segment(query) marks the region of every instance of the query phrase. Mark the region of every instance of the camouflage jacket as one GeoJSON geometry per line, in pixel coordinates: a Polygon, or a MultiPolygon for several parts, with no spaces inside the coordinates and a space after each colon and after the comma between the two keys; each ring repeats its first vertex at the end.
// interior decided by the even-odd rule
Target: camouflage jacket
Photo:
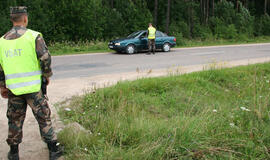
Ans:
{"type": "MultiPolygon", "coordinates": [[[[36,39],[36,51],[37,57],[40,61],[41,68],[42,72],[42,74],[44,77],[48,77],[52,76],[51,63],[51,57],[48,49],[43,38],[39,35],[36,39]]],[[[27,29],[25,27],[19,26],[14,26],[11,30],[4,35],[4,39],[10,40],[19,38],[20,37],[25,33],[27,29]]],[[[1,65],[0,66],[0,87],[5,87],[5,77],[3,69],[1,65]]]]}

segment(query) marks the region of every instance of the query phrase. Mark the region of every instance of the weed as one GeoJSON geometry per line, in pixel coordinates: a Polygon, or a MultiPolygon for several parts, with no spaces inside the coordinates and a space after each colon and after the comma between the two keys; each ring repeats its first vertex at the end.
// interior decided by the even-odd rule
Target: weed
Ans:
{"type": "Polygon", "coordinates": [[[220,69],[216,70],[210,65],[211,70],[177,76],[173,75],[167,77],[140,79],[132,82],[126,81],[118,83],[114,86],[96,90],[81,97],[64,106],[60,110],[61,118],[69,122],[77,122],[93,134],[81,133],[75,133],[66,129],[59,133],[60,141],[66,145],[66,159],[73,159],[193,159],[269,159],[270,141],[270,103],[269,99],[270,93],[270,63],[266,63],[227,69],[222,69],[222,65],[214,64],[220,69]],[[71,111],[64,110],[69,107],[71,111]]]}

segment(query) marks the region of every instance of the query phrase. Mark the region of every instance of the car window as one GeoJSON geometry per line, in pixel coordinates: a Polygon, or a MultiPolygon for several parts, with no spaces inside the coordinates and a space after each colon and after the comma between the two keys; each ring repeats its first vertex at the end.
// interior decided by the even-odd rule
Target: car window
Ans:
{"type": "Polygon", "coordinates": [[[163,34],[159,31],[156,32],[156,37],[163,37],[163,34]]]}
{"type": "Polygon", "coordinates": [[[165,36],[169,36],[168,35],[162,32],[160,32],[164,38],[164,36],[165,36]]]}
{"type": "Polygon", "coordinates": [[[140,31],[136,32],[135,32],[129,35],[127,38],[134,38],[140,34],[142,32],[140,31]]]}
{"type": "Polygon", "coordinates": [[[139,36],[145,38],[147,34],[147,32],[145,32],[141,34],[143,35],[139,36]]]}

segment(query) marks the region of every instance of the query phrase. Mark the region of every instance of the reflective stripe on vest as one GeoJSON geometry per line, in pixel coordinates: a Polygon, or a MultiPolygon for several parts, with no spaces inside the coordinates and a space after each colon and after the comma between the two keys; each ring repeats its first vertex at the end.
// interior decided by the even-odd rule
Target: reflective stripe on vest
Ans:
{"type": "Polygon", "coordinates": [[[12,74],[6,75],[5,76],[6,81],[7,80],[17,78],[21,78],[31,76],[37,75],[41,75],[41,71],[35,71],[33,72],[19,73],[12,74]]]}
{"type": "Polygon", "coordinates": [[[15,89],[23,87],[31,86],[36,84],[40,84],[42,82],[39,80],[35,80],[33,81],[27,82],[17,83],[8,85],[6,86],[10,89],[15,89]]]}
{"type": "Polygon", "coordinates": [[[148,30],[148,39],[155,39],[156,29],[153,27],[149,27],[148,30]]]}
{"type": "Polygon", "coordinates": [[[36,50],[35,48],[36,44],[35,42],[38,35],[42,35],[41,33],[29,29],[20,37],[13,40],[6,40],[2,37],[0,40],[0,63],[4,71],[5,75],[6,86],[13,94],[18,95],[32,93],[40,91],[41,85],[41,71],[39,61],[37,58],[36,50]]]}

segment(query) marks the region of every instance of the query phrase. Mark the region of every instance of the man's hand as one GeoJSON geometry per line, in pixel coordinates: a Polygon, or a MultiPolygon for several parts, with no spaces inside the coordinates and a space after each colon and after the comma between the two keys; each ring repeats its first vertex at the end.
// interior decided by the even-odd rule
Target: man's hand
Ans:
{"type": "Polygon", "coordinates": [[[4,98],[8,98],[8,92],[9,90],[7,88],[3,87],[0,88],[1,92],[1,96],[4,98]]]}
{"type": "Polygon", "coordinates": [[[49,85],[50,81],[49,77],[45,77],[47,82],[47,85],[49,85]]]}

